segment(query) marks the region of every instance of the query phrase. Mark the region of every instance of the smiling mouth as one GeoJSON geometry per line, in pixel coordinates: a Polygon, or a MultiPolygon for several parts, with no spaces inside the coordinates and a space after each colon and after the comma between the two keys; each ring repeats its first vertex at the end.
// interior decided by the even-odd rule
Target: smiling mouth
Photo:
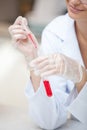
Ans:
{"type": "Polygon", "coordinates": [[[84,10],[81,9],[78,9],[74,7],[71,5],[69,5],[69,8],[72,13],[78,13],[84,10]]]}

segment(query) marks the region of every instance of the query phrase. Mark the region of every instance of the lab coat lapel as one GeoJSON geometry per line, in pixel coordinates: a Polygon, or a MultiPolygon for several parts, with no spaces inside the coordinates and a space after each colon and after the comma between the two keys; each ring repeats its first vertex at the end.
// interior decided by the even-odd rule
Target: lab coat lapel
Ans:
{"type": "Polygon", "coordinates": [[[68,108],[68,109],[72,115],[74,115],[76,118],[87,126],[87,82],[77,97],[68,108]]]}
{"type": "Polygon", "coordinates": [[[74,59],[82,65],[84,66],[84,65],[80,51],[79,45],[77,39],[74,26],[74,20],[72,24],[70,24],[70,28],[69,26],[66,32],[62,46],[62,52],[66,55],[74,59]]]}
{"type": "MultiPolygon", "coordinates": [[[[86,125],[87,125],[87,102],[86,104],[87,100],[86,102],[87,98],[87,83],[86,83],[82,90],[77,97],[69,107],[68,109],[70,112],[72,114],[79,120],[86,125]]],[[[63,46],[64,45],[65,46],[67,43],[67,47],[64,47],[63,48],[64,53],[72,58],[73,58],[79,62],[80,64],[84,66],[83,60],[81,55],[79,46],[76,36],[74,25],[74,22],[72,26],[68,28],[64,42],[63,46]],[[66,36],[69,35],[68,37],[66,36]]]]}

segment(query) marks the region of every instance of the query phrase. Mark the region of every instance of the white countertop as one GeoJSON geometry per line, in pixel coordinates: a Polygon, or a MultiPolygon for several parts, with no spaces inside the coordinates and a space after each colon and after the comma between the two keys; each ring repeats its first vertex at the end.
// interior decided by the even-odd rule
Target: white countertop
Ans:
{"type": "MultiPolygon", "coordinates": [[[[0,106],[0,130],[42,130],[36,126],[30,119],[29,114],[28,116],[28,111],[26,110],[20,109],[16,107],[1,105],[0,106]]],[[[82,124],[79,122],[75,120],[68,120],[67,123],[60,128],[56,129],[57,130],[87,130],[87,127],[86,127],[82,124]]]]}
{"type": "Polygon", "coordinates": [[[0,130],[41,130],[35,126],[33,122],[29,119],[28,111],[26,109],[26,111],[22,109],[15,107],[10,106],[0,105],[0,130]]]}

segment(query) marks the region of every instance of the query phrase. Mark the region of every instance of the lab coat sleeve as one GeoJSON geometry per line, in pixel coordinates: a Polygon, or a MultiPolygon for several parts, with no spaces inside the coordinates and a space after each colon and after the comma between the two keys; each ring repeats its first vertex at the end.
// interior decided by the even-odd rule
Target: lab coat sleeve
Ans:
{"type": "Polygon", "coordinates": [[[34,94],[34,91],[32,89],[33,87],[31,82],[29,82],[27,88],[26,93],[29,99],[29,113],[30,115],[33,119],[36,124],[41,128],[49,130],[55,130],[53,129],[57,128],[66,122],[67,118],[67,110],[65,106],[64,105],[66,97],[67,99],[67,94],[64,92],[60,90],[57,91],[57,90],[52,93],[54,94],[50,97],[49,98],[46,94],[46,92],[44,88],[43,82],[41,82],[39,89],[34,94]]]}

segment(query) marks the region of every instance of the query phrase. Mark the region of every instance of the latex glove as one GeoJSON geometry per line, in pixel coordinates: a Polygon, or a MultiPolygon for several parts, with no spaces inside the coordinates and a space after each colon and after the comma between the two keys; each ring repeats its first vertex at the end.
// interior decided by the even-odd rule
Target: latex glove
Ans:
{"type": "Polygon", "coordinates": [[[35,71],[35,74],[39,74],[42,78],[43,77],[51,75],[58,75],[62,76],[67,79],[71,80],[75,83],[80,82],[82,78],[83,72],[82,73],[82,68],[80,64],[74,60],[62,54],[51,54],[53,55],[46,56],[42,56],[35,59],[30,62],[30,65],[31,69],[35,71]]]}
{"type": "Polygon", "coordinates": [[[37,56],[38,44],[38,43],[34,35],[30,30],[27,25],[28,25],[27,20],[23,17],[19,16],[15,21],[14,24],[9,27],[9,31],[13,40],[14,46],[16,46],[16,48],[18,48],[25,56],[28,61],[36,57],[37,56]],[[32,36],[33,40],[35,41],[36,47],[33,45],[31,40],[28,36],[28,34],[32,36]]]}

